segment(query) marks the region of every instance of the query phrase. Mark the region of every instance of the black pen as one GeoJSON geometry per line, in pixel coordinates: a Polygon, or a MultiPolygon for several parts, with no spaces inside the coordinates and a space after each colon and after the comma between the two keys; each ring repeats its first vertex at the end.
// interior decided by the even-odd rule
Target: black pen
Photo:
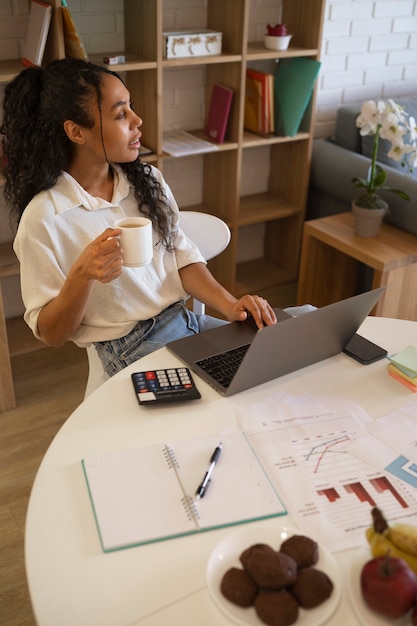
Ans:
{"type": "Polygon", "coordinates": [[[209,466],[201,483],[196,491],[197,499],[199,499],[203,497],[207,489],[211,479],[211,475],[218,460],[222,450],[222,442],[220,442],[218,446],[214,450],[209,462],[209,466]]]}

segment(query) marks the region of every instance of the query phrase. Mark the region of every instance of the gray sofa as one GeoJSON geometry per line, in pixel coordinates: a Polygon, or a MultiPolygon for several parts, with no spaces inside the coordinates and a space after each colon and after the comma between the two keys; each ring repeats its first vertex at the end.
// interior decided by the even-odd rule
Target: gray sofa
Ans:
{"type": "MultiPolygon", "coordinates": [[[[373,141],[371,136],[361,137],[355,123],[356,119],[360,112],[361,103],[356,106],[342,107],[338,110],[334,138],[314,139],[306,219],[313,219],[351,210],[351,200],[359,196],[361,191],[350,181],[354,177],[366,177],[370,163],[373,141]]],[[[387,174],[386,184],[391,187],[401,189],[409,195],[410,202],[401,199],[395,194],[387,192],[381,194],[389,204],[390,209],[384,220],[396,226],[417,235],[417,168],[408,176],[400,164],[387,157],[388,144],[381,139],[378,159],[387,174]]],[[[417,96],[406,98],[395,98],[396,103],[403,105],[406,111],[417,120],[417,96]]]]}

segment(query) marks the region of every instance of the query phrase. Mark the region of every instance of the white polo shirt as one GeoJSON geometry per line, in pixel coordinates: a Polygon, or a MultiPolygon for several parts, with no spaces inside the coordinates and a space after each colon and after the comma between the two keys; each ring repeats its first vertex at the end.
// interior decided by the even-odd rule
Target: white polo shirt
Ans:
{"type": "MultiPolygon", "coordinates": [[[[65,172],[59,178],[54,188],[37,194],[28,205],[22,216],[14,243],[14,248],[21,265],[21,283],[22,295],[26,311],[24,319],[38,338],[37,322],[39,313],[44,306],[59,294],[71,267],[85,247],[108,228],[114,228],[115,220],[139,214],[133,188],[117,165],[112,202],[108,202],[87,193],[72,176],[65,172]]],[[[168,252],[159,242],[158,232],[153,232],[154,256],[150,265],[137,268],[124,267],[121,276],[106,284],[95,281],[81,326],[70,339],[83,348],[94,341],[112,340],[128,334],[139,320],[146,320],[156,315],[173,303],[185,299],[188,295],[183,289],[178,270],[192,263],[205,261],[197,248],[179,229],[175,242],[175,252],[168,252]]],[[[158,169],[153,168],[153,174],[163,187],[174,215],[174,223],[178,224],[179,210],[172,193],[158,169]]]]}

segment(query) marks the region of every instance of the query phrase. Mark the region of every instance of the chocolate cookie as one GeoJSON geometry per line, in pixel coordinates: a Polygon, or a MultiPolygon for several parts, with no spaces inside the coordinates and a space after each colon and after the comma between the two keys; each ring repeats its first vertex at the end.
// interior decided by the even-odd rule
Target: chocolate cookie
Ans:
{"type": "Polygon", "coordinates": [[[299,612],[299,608],[297,603],[293,597],[285,590],[272,592],[270,591],[263,591],[259,593],[255,600],[254,606],[257,614],[261,621],[270,626],[289,626],[297,621],[299,612]]]}
{"type": "Polygon", "coordinates": [[[244,568],[246,568],[249,559],[253,553],[258,551],[263,554],[275,553],[275,550],[267,544],[259,543],[258,544],[254,544],[249,547],[242,552],[239,558],[244,568]]]}
{"type": "Polygon", "coordinates": [[[317,542],[306,536],[302,535],[294,535],[286,540],[281,544],[280,551],[292,557],[296,562],[299,568],[315,565],[318,561],[319,555],[319,551],[317,542]]]}
{"type": "Polygon", "coordinates": [[[254,550],[247,560],[246,568],[250,576],[259,587],[267,589],[278,590],[295,582],[297,574],[297,566],[295,560],[283,553],[274,551],[270,552],[266,552],[258,550],[254,550]]]}
{"type": "Polygon", "coordinates": [[[329,577],[324,572],[312,567],[310,568],[303,568],[298,571],[297,579],[290,589],[290,593],[294,596],[299,605],[303,608],[308,609],[316,607],[329,598],[333,590],[333,584],[329,577]]]}
{"type": "Polygon", "coordinates": [[[222,579],[220,588],[223,595],[231,602],[241,607],[248,607],[252,605],[257,594],[258,590],[257,586],[245,570],[234,567],[231,567],[224,575],[222,579]]]}

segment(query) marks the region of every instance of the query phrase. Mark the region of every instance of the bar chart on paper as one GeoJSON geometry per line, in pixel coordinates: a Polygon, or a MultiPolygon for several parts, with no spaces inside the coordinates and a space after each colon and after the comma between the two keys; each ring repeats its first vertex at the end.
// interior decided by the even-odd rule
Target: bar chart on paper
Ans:
{"type": "Polygon", "coordinates": [[[290,446],[293,453],[294,462],[310,475],[314,483],[315,503],[320,510],[325,513],[333,525],[342,529],[346,527],[347,520],[351,528],[365,528],[370,525],[369,507],[379,506],[390,520],[401,517],[410,509],[414,512],[417,504],[414,494],[406,486],[395,479],[382,474],[374,468],[349,453],[348,446],[357,437],[357,433],[342,431],[338,433],[330,433],[291,441],[290,446]]]}
{"type": "Polygon", "coordinates": [[[301,424],[297,427],[273,429],[252,434],[254,444],[260,451],[283,496],[288,508],[297,518],[301,526],[322,540],[329,549],[340,550],[362,544],[365,530],[371,523],[371,509],[375,506],[380,507],[388,519],[392,520],[417,515],[417,491],[391,474],[386,474],[350,453],[348,446],[366,432],[359,422],[348,415],[332,416],[329,420],[321,419],[316,423],[301,424]]]}

